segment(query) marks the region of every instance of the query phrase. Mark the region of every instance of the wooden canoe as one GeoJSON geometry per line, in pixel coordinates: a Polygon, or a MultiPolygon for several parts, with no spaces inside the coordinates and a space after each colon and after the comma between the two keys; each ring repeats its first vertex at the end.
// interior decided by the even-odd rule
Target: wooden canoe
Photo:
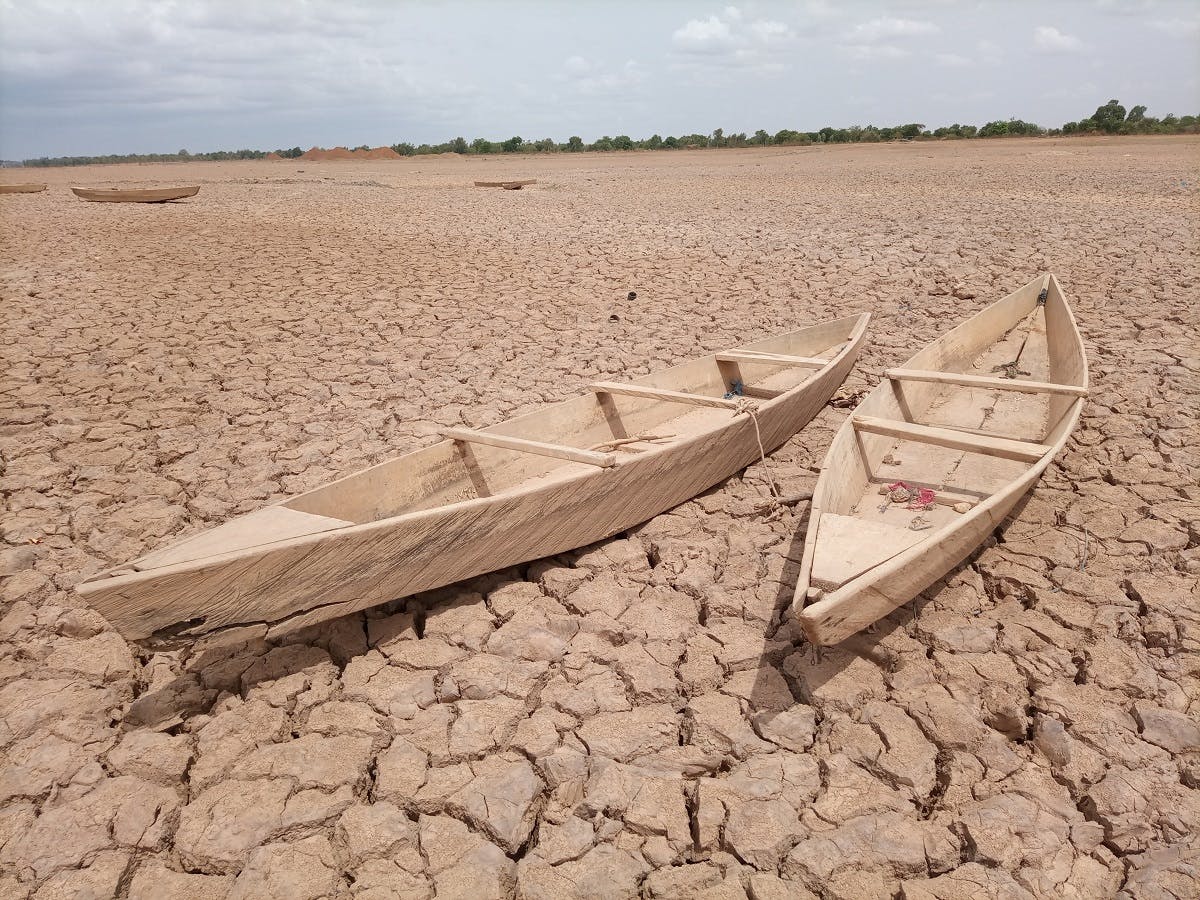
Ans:
{"type": "Polygon", "coordinates": [[[903,605],[970,555],[1005,518],[1064,446],[1078,421],[1088,386],[1087,360],[1073,316],[1054,275],[1044,275],[980,312],[916,354],[903,368],[890,369],[838,431],[824,461],[814,493],[793,609],[812,643],[835,644],[903,605]],[[921,489],[933,491],[932,506],[922,505],[921,489]]]}
{"type": "Polygon", "coordinates": [[[501,188],[507,190],[519,190],[528,185],[538,184],[536,179],[528,180],[492,181],[474,181],[474,187],[490,187],[501,188]]]}
{"type": "Polygon", "coordinates": [[[199,186],[148,189],[88,189],[71,187],[72,192],[81,199],[94,202],[162,203],[195,196],[199,190],[199,186]]]}
{"type": "Polygon", "coordinates": [[[33,193],[41,192],[46,190],[47,184],[29,183],[21,184],[4,184],[0,185],[0,194],[33,193]]]}
{"type": "Polygon", "coordinates": [[[619,533],[701,493],[761,457],[753,418],[724,396],[736,381],[758,407],[755,418],[767,452],[785,442],[822,409],[857,359],[869,314],[830,321],[620,383],[591,384],[586,394],[480,430],[447,429],[441,441],[195,535],[78,584],[78,591],[128,639],[168,645],[205,637],[208,645],[282,633],[384,602],[585,545],[619,533]]]}

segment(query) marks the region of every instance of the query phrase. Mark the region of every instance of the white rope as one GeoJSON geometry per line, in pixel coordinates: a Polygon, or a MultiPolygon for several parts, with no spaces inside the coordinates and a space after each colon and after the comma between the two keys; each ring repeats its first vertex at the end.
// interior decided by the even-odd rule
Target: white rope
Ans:
{"type": "Polygon", "coordinates": [[[745,413],[749,415],[754,427],[761,461],[767,480],[772,501],[777,506],[783,506],[781,493],[776,484],[766,458],[765,450],[762,440],[757,415],[758,405],[751,399],[742,397],[738,399],[733,412],[734,416],[745,413]]]}

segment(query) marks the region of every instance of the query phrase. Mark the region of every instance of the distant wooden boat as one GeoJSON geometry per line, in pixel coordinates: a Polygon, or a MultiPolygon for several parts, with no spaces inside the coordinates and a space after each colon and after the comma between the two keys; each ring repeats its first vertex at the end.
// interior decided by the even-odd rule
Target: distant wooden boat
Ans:
{"type": "Polygon", "coordinates": [[[1088,368],[1077,325],[1054,275],[1044,275],[992,305],[917,353],[903,368],[890,369],[839,430],[825,458],[815,490],[793,607],[809,639],[818,644],[835,644],[903,605],[971,554],[1004,519],[1059,453],[1077,424],[1088,388],[1088,368]]]}
{"type": "Polygon", "coordinates": [[[535,178],[528,180],[496,181],[475,181],[473,186],[480,187],[484,187],[501,188],[507,190],[519,190],[525,186],[539,183],[535,178]]]}
{"type": "Polygon", "coordinates": [[[148,189],[87,189],[71,187],[72,192],[78,197],[84,200],[96,202],[161,203],[192,197],[199,193],[199,186],[148,189]]]}
{"type": "Polygon", "coordinates": [[[36,183],[24,183],[22,184],[0,184],[0,194],[35,193],[45,191],[47,187],[45,183],[40,184],[36,183]]]}
{"type": "Polygon", "coordinates": [[[768,452],[791,437],[824,407],[857,358],[869,317],[865,314],[813,326],[620,383],[591,384],[586,394],[486,428],[443,430],[444,440],[192,536],[78,584],[78,591],[128,639],[171,644],[206,636],[210,644],[269,637],[401,597],[588,544],[628,529],[696,495],[760,458],[759,440],[768,452]],[[753,417],[744,411],[745,397],[759,404],[753,417]],[[732,387],[743,391],[743,398],[726,398],[732,387]]]}

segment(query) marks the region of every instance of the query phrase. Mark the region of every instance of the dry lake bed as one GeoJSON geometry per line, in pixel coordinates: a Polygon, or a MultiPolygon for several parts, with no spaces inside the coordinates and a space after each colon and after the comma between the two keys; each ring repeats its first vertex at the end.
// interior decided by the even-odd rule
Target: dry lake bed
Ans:
{"type": "MultiPolygon", "coordinates": [[[[0,490],[0,897],[571,898],[1179,898],[1200,896],[1200,454],[1199,138],[1008,140],[720,151],[408,159],[401,161],[192,163],[3,171],[3,181],[49,181],[46,193],[0,196],[0,490]],[[853,396],[940,333],[1044,271],[1056,272],[1076,312],[1089,356],[1093,388],[1078,432],[1017,515],[970,562],[870,631],[816,655],[787,613],[806,511],[759,513],[768,488],[762,464],[632,531],[595,546],[313,627],[281,644],[156,654],[129,645],[71,591],[81,578],[180,536],[435,440],[439,427],[486,425],[580,390],[825,318],[874,311],[868,343],[841,396],[853,396]],[[165,206],[81,203],[66,188],[200,184],[197,197],[165,206]],[[472,180],[539,179],[521,192],[472,188],[472,180]]],[[[768,461],[785,494],[808,490],[846,404],[833,404],[768,461]]]]}

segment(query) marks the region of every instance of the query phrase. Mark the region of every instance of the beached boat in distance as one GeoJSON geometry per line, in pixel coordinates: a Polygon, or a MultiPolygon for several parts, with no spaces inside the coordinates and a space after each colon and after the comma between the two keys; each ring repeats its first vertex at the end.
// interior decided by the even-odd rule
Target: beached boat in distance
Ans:
{"type": "Polygon", "coordinates": [[[88,189],[71,187],[72,192],[81,199],[94,202],[160,203],[192,197],[199,193],[199,186],[146,189],[88,189]]]}
{"type": "Polygon", "coordinates": [[[474,187],[490,187],[501,188],[507,190],[519,190],[525,186],[530,185],[537,184],[537,179],[531,179],[527,180],[491,181],[474,181],[474,187]]]}
{"type": "Polygon", "coordinates": [[[1077,326],[1056,278],[1048,273],[975,315],[915,355],[903,368],[890,369],[839,430],[827,454],[815,488],[793,608],[811,642],[828,645],[839,642],[907,602],[971,554],[1005,518],[1061,450],[1077,424],[1088,388],[1087,362],[1077,326]]]}
{"type": "Polygon", "coordinates": [[[300,627],[495,570],[587,545],[625,530],[701,493],[759,458],[784,442],[822,410],[857,358],[870,315],[863,314],[805,328],[620,383],[592,383],[586,394],[480,430],[457,428],[442,431],[443,440],[183,540],[80,583],[76,589],[128,639],[163,645],[207,636],[211,644],[279,635],[300,627]]]}
{"type": "Polygon", "coordinates": [[[0,184],[0,194],[33,193],[41,192],[46,190],[47,185],[43,183],[25,183],[21,184],[0,184]]]}

